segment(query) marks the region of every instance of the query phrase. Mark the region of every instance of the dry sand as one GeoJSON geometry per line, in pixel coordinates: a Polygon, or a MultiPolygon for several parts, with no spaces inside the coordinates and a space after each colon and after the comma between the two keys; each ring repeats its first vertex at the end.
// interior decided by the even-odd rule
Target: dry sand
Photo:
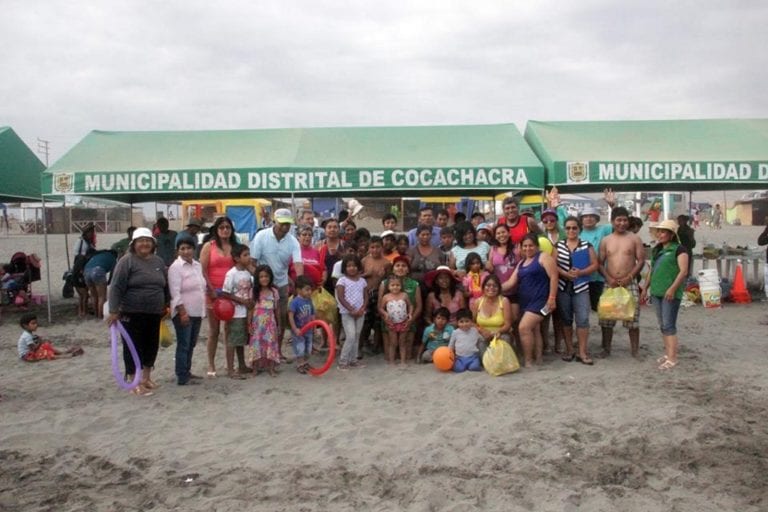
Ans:
{"type": "MultiPolygon", "coordinates": [[[[318,379],[298,374],[288,365],[277,378],[261,376],[241,382],[219,377],[196,386],[178,387],[173,383],[173,348],[160,351],[155,374],[162,386],[153,397],[135,397],[117,388],[111,374],[109,340],[104,323],[74,320],[75,302],[54,300],[54,324],[47,324],[45,309],[40,305],[41,332],[63,346],[82,344],[87,354],[76,359],[29,364],[17,360],[18,311],[5,310],[0,336],[0,511],[264,510],[463,510],[610,511],[616,510],[761,511],[768,509],[768,374],[765,370],[767,304],[763,303],[706,310],[698,306],[681,311],[679,322],[681,344],[680,365],[669,373],[658,372],[653,361],[662,353],[661,338],[651,309],[641,311],[641,360],[630,358],[626,330],[617,328],[613,356],[590,367],[549,357],[540,369],[494,378],[486,374],[443,374],[426,365],[396,371],[385,366],[380,357],[366,358],[369,368],[343,373],[334,369],[318,379]]],[[[16,250],[43,252],[41,237],[14,236],[0,240],[0,262],[16,250]]],[[[54,294],[60,298],[61,274],[65,266],[62,236],[50,237],[54,294]]],[[[760,228],[728,228],[712,237],[753,243],[760,228]]],[[[198,347],[193,370],[204,374],[204,352],[198,347]]],[[[599,328],[592,327],[590,340],[593,353],[599,345],[599,328]]],[[[118,236],[99,236],[102,247],[118,236]]],[[[35,282],[35,293],[45,288],[35,282]]]]}

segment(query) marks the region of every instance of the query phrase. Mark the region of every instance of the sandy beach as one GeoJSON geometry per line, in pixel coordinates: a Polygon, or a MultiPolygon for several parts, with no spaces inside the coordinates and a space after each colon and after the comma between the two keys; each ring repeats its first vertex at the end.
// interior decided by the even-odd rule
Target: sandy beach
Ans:
{"type": "MultiPolygon", "coordinates": [[[[40,333],[62,347],[78,344],[85,348],[84,357],[32,364],[19,362],[16,351],[19,311],[4,309],[0,333],[0,511],[272,510],[555,511],[762,511],[768,509],[768,374],[765,370],[768,304],[762,302],[706,310],[699,305],[681,310],[679,321],[680,365],[668,373],[656,370],[655,358],[662,354],[662,341],[652,308],[642,308],[640,359],[630,358],[626,329],[616,328],[613,356],[590,367],[549,355],[542,367],[503,376],[440,373],[430,366],[412,365],[403,371],[387,367],[381,356],[365,357],[369,368],[347,372],[332,370],[318,378],[299,374],[286,364],[277,379],[262,375],[247,380],[207,379],[197,386],[176,387],[173,372],[174,347],[160,351],[155,372],[161,387],[152,397],[135,397],[118,388],[110,370],[110,339],[104,322],[75,319],[75,299],[61,300],[61,276],[66,267],[63,235],[49,236],[49,269],[43,268],[43,281],[33,284],[34,293],[44,293],[48,269],[53,287],[53,323],[48,323],[45,305],[33,306],[41,321],[40,333]]],[[[718,232],[702,229],[696,240],[754,246],[761,227],[728,227],[718,232]]],[[[45,254],[43,236],[0,237],[0,261],[7,261],[15,250],[45,254]]],[[[203,339],[194,357],[194,373],[205,374],[203,339]]],[[[600,332],[594,315],[589,339],[593,354],[598,352],[600,332]]],[[[121,237],[99,234],[98,245],[103,248],[121,237]]],[[[224,351],[216,358],[223,365],[224,351]]]]}

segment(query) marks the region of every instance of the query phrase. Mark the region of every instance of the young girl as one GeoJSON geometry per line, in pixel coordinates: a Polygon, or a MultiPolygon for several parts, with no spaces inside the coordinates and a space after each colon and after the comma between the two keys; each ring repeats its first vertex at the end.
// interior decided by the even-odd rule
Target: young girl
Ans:
{"type": "Polygon", "coordinates": [[[401,278],[393,275],[388,279],[387,288],[388,292],[382,297],[382,301],[379,306],[379,312],[388,328],[387,336],[386,355],[388,363],[394,363],[396,350],[399,346],[401,358],[401,365],[405,365],[408,353],[406,337],[413,311],[413,306],[408,296],[403,290],[401,278]]]}
{"type": "Polygon", "coordinates": [[[279,297],[279,292],[273,284],[274,276],[270,267],[266,265],[258,265],[254,273],[258,284],[254,288],[254,297],[255,307],[248,312],[251,338],[250,342],[253,352],[252,366],[254,373],[266,369],[272,377],[276,377],[275,368],[280,359],[280,353],[278,345],[277,320],[279,297]]]}
{"type": "Polygon", "coordinates": [[[482,284],[488,272],[483,270],[483,263],[479,253],[471,252],[466,256],[465,263],[466,274],[463,279],[462,282],[469,305],[471,306],[477,298],[481,297],[483,293],[482,284]]]}
{"type": "Polygon", "coordinates": [[[339,359],[339,370],[346,370],[350,368],[360,368],[365,366],[357,361],[358,343],[363,324],[368,301],[367,283],[365,279],[360,276],[362,265],[360,258],[356,255],[346,255],[342,261],[342,276],[338,281],[336,287],[336,297],[341,315],[341,319],[345,334],[345,341],[339,359]]]}

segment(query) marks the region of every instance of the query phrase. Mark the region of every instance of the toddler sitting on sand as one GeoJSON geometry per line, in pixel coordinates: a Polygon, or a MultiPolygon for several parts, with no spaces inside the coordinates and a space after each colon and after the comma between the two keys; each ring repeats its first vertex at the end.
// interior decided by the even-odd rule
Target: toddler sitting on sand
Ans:
{"type": "Polygon", "coordinates": [[[31,362],[56,359],[64,356],[71,357],[82,355],[84,352],[82,348],[78,347],[73,347],[62,352],[54,348],[50,341],[41,339],[38,335],[34,334],[38,327],[38,323],[37,316],[32,313],[23,314],[20,320],[20,324],[23,330],[17,345],[19,356],[23,361],[31,362]]]}

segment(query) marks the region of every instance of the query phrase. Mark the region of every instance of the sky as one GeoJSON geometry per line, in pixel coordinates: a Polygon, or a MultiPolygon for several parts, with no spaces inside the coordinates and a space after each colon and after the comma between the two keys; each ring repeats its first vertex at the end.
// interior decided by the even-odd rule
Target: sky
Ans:
{"type": "Polygon", "coordinates": [[[56,1],[0,0],[0,125],[10,125],[35,152],[39,138],[50,142],[50,165],[92,130],[187,130],[343,126],[515,123],[522,133],[527,120],[593,120],[768,117],[768,3],[762,0],[492,1],[306,1],[278,0],[201,2],[196,0],[56,1]]]}

